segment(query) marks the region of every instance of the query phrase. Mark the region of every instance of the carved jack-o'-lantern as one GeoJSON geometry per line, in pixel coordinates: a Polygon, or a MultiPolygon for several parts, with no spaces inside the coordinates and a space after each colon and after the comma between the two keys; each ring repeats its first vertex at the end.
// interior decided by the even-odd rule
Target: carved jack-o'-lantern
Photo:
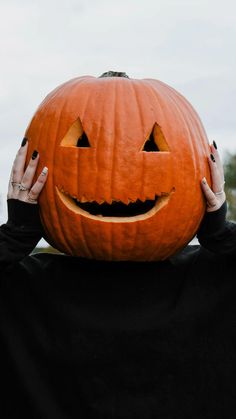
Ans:
{"type": "Polygon", "coordinates": [[[180,93],[161,81],[152,79],[131,79],[124,73],[108,72],[100,77],[84,76],[67,81],[48,94],[35,113],[25,133],[29,141],[28,160],[34,148],[40,153],[40,162],[37,173],[46,165],[49,170],[48,180],[39,198],[41,219],[45,230],[45,237],[50,244],[65,253],[88,258],[110,260],[162,260],[172,255],[186,245],[195,235],[205,211],[205,205],[200,185],[200,179],[207,174],[210,182],[207,158],[209,151],[209,144],[202,124],[196,112],[191,105],[180,93]]]}

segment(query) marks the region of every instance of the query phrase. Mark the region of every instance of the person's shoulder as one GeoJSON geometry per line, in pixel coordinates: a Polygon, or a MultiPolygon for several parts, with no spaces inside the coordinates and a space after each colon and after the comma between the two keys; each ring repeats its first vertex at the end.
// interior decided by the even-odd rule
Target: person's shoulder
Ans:
{"type": "Polygon", "coordinates": [[[170,260],[172,264],[177,266],[180,265],[193,265],[202,262],[213,262],[217,256],[217,255],[201,246],[200,244],[189,244],[179,251],[174,255],[170,257],[170,260]]]}
{"type": "Polygon", "coordinates": [[[51,270],[54,272],[67,269],[72,270],[74,269],[77,270],[79,266],[81,269],[85,266],[90,266],[94,261],[90,259],[86,259],[82,257],[69,255],[64,253],[36,252],[38,253],[31,253],[22,263],[29,265],[35,266],[35,267],[45,271],[49,271],[51,270]]]}
{"type": "Polygon", "coordinates": [[[44,273],[57,272],[55,271],[62,268],[62,267],[70,256],[64,254],[58,253],[36,252],[38,253],[32,253],[23,259],[20,263],[20,268],[32,275],[44,273]]]}
{"type": "Polygon", "coordinates": [[[180,265],[194,263],[194,261],[198,258],[201,251],[201,246],[198,244],[189,244],[170,257],[170,262],[174,265],[180,265]]]}

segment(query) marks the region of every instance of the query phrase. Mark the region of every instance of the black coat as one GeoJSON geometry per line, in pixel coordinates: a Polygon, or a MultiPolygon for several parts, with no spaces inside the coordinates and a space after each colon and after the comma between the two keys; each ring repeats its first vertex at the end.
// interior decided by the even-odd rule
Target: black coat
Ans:
{"type": "Polygon", "coordinates": [[[1,266],[0,317],[1,360],[0,377],[1,385],[0,418],[61,419],[184,419],[236,419],[236,260],[236,224],[225,221],[226,205],[214,213],[206,214],[198,234],[200,245],[187,247],[177,255],[163,262],[109,262],[90,260],[58,254],[30,254],[43,233],[36,206],[9,199],[9,221],[0,227],[0,262],[1,266]]]}

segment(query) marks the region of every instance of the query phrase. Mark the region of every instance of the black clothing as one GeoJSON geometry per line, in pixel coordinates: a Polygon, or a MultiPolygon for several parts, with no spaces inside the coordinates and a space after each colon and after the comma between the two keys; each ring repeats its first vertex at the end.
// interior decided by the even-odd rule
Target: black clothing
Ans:
{"type": "Polygon", "coordinates": [[[36,206],[9,199],[9,220],[0,229],[0,264],[1,268],[0,295],[1,383],[0,418],[61,419],[79,418],[84,419],[216,419],[236,419],[236,276],[235,272],[236,240],[236,224],[225,221],[226,205],[214,213],[206,214],[198,234],[200,245],[188,246],[177,255],[163,262],[110,262],[90,260],[58,254],[30,254],[43,233],[36,206]]]}

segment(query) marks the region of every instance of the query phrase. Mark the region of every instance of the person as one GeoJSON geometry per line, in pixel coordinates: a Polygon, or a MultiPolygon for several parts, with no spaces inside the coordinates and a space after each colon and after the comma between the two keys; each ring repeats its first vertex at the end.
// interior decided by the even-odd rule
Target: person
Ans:
{"type": "Polygon", "coordinates": [[[190,244],[177,254],[163,262],[120,262],[88,260],[63,254],[31,253],[43,234],[43,228],[40,221],[38,198],[47,180],[47,168],[33,181],[40,157],[36,149],[27,167],[25,165],[28,143],[24,138],[14,161],[10,178],[7,203],[8,207],[8,221],[0,227],[0,247],[1,289],[0,296],[1,318],[0,325],[1,347],[1,391],[0,412],[1,418],[61,419],[80,418],[113,419],[188,418],[197,419],[234,418],[236,414],[236,340],[235,336],[236,314],[235,304],[236,294],[235,266],[236,246],[236,224],[226,220],[227,205],[224,189],[224,176],[222,163],[215,143],[210,145],[209,163],[212,181],[211,189],[204,177],[200,183],[206,200],[206,211],[197,235],[200,244],[194,245],[190,244]]]}

